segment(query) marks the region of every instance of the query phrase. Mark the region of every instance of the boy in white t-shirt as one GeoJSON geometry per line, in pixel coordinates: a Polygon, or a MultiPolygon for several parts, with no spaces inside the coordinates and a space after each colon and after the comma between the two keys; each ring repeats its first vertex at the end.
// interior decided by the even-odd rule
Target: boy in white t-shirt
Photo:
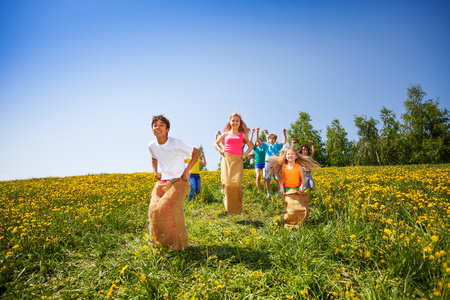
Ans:
{"type": "Polygon", "coordinates": [[[165,247],[172,247],[174,251],[186,250],[188,243],[187,232],[184,220],[183,204],[189,188],[189,172],[199,157],[199,150],[192,146],[178,139],[167,136],[170,130],[170,121],[162,115],[153,116],[152,123],[152,130],[156,138],[156,140],[149,143],[148,147],[152,157],[152,166],[155,177],[159,180],[155,185],[149,207],[149,226],[150,234],[154,243],[165,247]],[[184,157],[191,157],[189,164],[185,169],[184,157]],[[161,173],[158,173],[158,165],[161,169],[161,173]]]}

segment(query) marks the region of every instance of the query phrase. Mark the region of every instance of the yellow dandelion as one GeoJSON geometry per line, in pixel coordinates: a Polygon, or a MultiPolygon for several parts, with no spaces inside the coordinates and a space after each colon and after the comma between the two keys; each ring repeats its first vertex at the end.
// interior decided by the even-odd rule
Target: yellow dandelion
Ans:
{"type": "Polygon", "coordinates": [[[120,273],[121,274],[123,274],[128,267],[128,265],[125,265],[127,266],[123,267],[120,273]]]}
{"type": "Polygon", "coordinates": [[[351,239],[355,239],[357,237],[355,235],[351,235],[350,237],[351,239]]]}
{"type": "Polygon", "coordinates": [[[16,249],[19,248],[19,245],[16,245],[11,248],[14,250],[16,249]]]}
{"type": "Polygon", "coordinates": [[[145,280],[146,282],[146,276],[143,274],[141,274],[140,277],[140,281],[144,282],[145,280]]]}
{"type": "Polygon", "coordinates": [[[302,291],[300,292],[302,296],[304,296],[308,295],[308,292],[304,290],[300,290],[302,291]]]}
{"type": "Polygon", "coordinates": [[[391,235],[392,233],[392,231],[386,228],[385,230],[384,228],[384,232],[388,235],[391,235]]]}
{"type": "Polygon", "coordinates": [[[433,250],[429,247],[426,247],[422,250],[425,252],[430,252],[433,250]]]}
{"type": "Polygon", "coordinates": [[[431,237],[432,241],[437,242],[439,239],[439,237],[435,235],[434,235],[431,237]]]}

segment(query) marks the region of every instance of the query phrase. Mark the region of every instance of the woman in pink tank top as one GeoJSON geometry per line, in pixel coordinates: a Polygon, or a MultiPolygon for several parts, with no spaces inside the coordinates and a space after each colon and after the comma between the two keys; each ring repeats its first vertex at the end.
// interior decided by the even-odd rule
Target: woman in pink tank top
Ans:
{"type": "Polygon", "coordinates": [[[235,113],[229,117],[229,121],[224,129],[224,133],[218,137],[213,146],[223,155],[221,163],[221,178],[223,190],[225,195],[224,200],[225,209],[229,212],[240,214],[242,211],[242,194],[243,161],[252,150],[254,146],[252,142],[248,139],[247,132],[248,130],[246,125],[239,114],[235,113]],[[244,154],[242,152],[245,143],[248,147],[244,154]],[[224,142],[224,148],[220,147],[220,142],[224,142]]]}

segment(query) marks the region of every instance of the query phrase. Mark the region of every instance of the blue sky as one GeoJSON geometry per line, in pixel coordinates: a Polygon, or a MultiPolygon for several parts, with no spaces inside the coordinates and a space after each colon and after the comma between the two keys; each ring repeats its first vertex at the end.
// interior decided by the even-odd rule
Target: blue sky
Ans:
{"type": "Polygon", "coordinates": [[[203,145],[209,169],[216,170],[220,156],[212,146],[216,130],[222,130],[232,112],[240,112],[249,127],[261,127],[279,135],[297,119],[299,110],[311,114],[314,129],[321,130],[325,141],[326,126],[336,117],[344,127],[350,140],[357,140],[354,116],[364,115],[379,119],[379,110],[384,106],[401,116],[407,88],[413,84],[420,84],[430,100],[440,97],[440,108],[449,107],[450,91],[450,5],[448,1],[218,1],[103,1],[1,0],[0,9],[0,180],[107,173],[147,172],[152,170],[147,145],[154,137],[150,129],[151,116],[165,114],[171,121],[170,135],[197,147],[203,145]]]}

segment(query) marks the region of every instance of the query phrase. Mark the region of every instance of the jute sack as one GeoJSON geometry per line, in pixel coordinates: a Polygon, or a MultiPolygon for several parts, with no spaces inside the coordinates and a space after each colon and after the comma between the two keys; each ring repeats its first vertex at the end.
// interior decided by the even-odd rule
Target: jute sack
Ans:
{"type": "Polygon", "coordinates": [[[284,227],[289,229],[293,228],[297,228],[304,223],[305,223],[309,215],[309,196],[306,192],[301,192],[295,189],[290,189],[283,194],[284,210],[284,216],[283,216],[285,224],[284,227]]]}
{"type": "Polygon", "coordinates": [[[163,184],[156,183],[152,193],[152,195],[149,207],[149,225],[150,235],[154,243],[166,247],[171,247],[175,250],[178,251],[186,249],[188,245],[187,231],[185,223],[183,207],[184,201],[189,188],[189,182],[178,178],[163,184]]]}
{"type": "Polygon", "coordinates": [[[223,190],[225,195],[223,200],[224,202],[225,210],[232,213],[241,214],[242,210],[242,203],[243,193],[242,189],[243,167],[243,160],[241,156],[224,153],[221,163],[221,178],[223,190]]]}

